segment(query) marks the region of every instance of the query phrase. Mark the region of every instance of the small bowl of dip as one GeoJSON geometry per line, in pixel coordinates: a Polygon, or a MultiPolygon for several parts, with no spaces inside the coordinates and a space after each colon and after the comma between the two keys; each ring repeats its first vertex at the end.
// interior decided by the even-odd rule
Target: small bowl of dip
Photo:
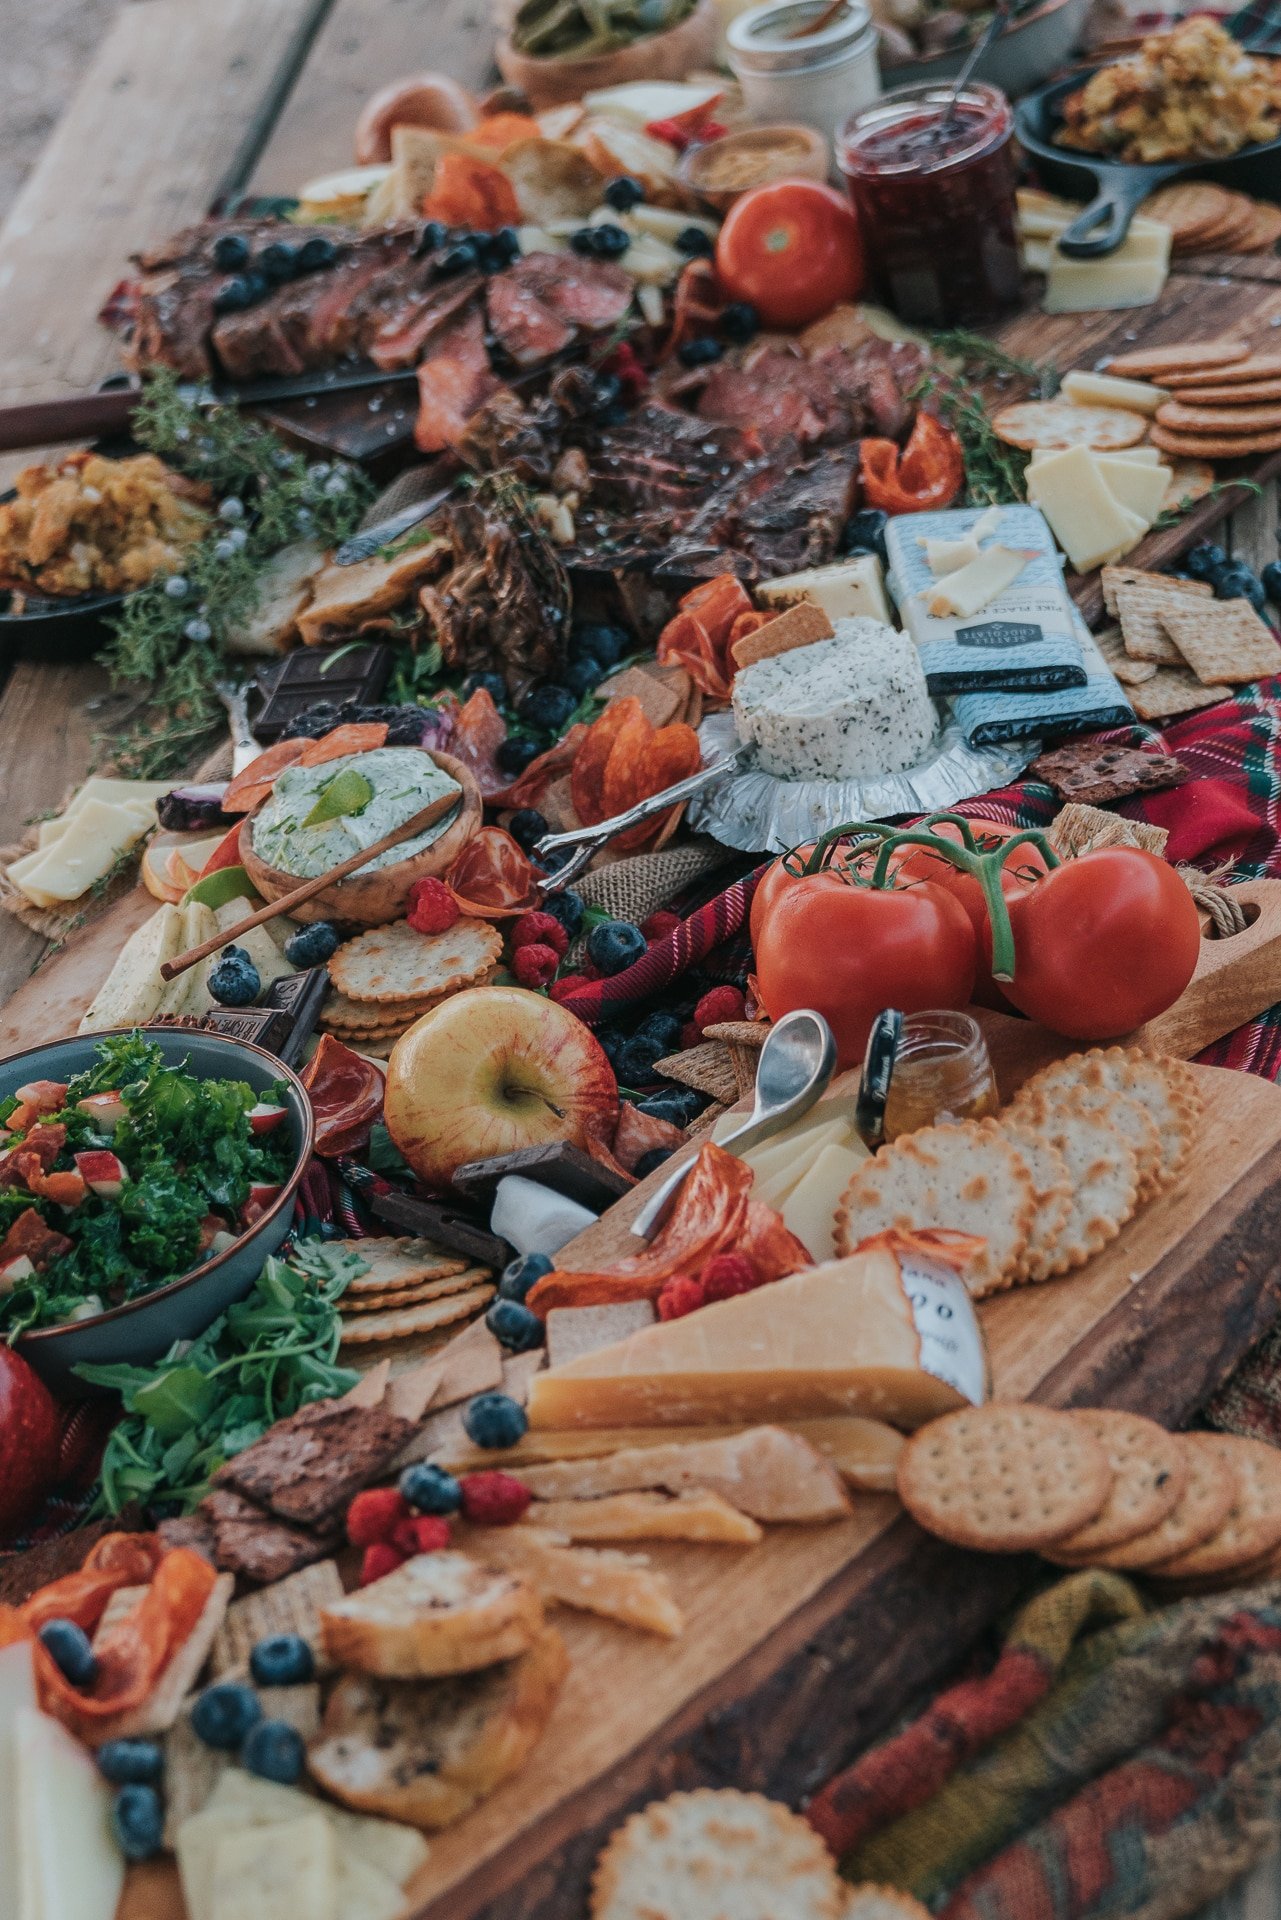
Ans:
{"type": "Polygon", "coordinates": [[[832,154],[827,139],[815,129],[797,122],[747,127],[706,143],[689,147],[677,169],[684,184],[712,209],[723,214],[746,191],[785,179],[806,178],[822,182],[828,179],[832,154]]]}

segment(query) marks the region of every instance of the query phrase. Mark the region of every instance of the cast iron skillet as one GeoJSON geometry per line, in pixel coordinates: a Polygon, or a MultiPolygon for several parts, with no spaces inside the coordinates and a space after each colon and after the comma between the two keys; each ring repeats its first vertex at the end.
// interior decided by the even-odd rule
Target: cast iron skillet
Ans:
{"type": "Polygon", "coordinates": [[[1272,201],[1281,197],[1281,139],[1253,145],[1226,159],[1156,164],[1136,164],[1110,160],[1055,144],[1066,96],[1083,86],[1097,69],[1080,71],[1024,98],[1014,109],[1015,127],[1022,146],[1033,157],[1044,186],[1071,197],[1092,196],[1083,211],[1059,237],[1059,250],[1075,259],[1107,256],[1120,245],[1141,202],[1161,185],[1175,179],[1194,178],[1212,180],[1272,201]]]}

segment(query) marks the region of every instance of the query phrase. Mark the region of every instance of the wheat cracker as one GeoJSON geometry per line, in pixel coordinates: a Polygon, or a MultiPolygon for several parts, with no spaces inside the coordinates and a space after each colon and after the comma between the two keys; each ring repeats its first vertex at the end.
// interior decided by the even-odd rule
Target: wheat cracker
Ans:
{"type": "Polygon", "coordinates": [[[1209,1449],[1232,1470],[1237,1487],[1233,1503],[1217,1530],[1201,1544],[1150,1566],[1152,1577],[1183,1579],[1206,1576],[1235,1570],[1252,1564],[1281,1545],[1281,1451],[1259,1440],[1231,1434],[1198,1434],[1197,1443],[1209,1449]]]}
{"type": "Polygon", "coordinates": [[[1119,610],[1116,596],[1119,589],[1143,589],[1154,588],[1165,593],[1172,593],[1204,599],[1213,598],[1213,588],[1206,583],[1180,579],[1151,570],[1111,564],[1101,568],[1100,579],[1106,610],[1114,619],[1118,618],[1119,610]]]}
{"type": "MultiPolygon", "coordinates": [[[[1164,626],[1162,614],[1169,605],[1189,605],[1190,596],[1169,584],[1159,575],[1145,580],[1132,580],[1113,583],[1113,596],[1126,650],[1131,657],[1162,665],[1181,666],[1187,665],[1164,626]]],[[[1212,595],[1197,598],[1197,606],[1212,602],[1212,595]]]]}
{"type": "Polygon", "coordinates": [[[1037,1264],[1036,1279],[1056,1277],[1077,1269],[1116,1237],[1137,1208],[1138,1170],[1134,1151],[1099,1112],[1072,1111],[1032,1096],[1020,1098],[1001,1120],[1017,1145],[1021,1127],[1050,1140],[1066,1161],[1072,1193],[1069,1211],[1057,1238],[1045,1250],[1037,1264]]]}
{"type": "Polygon", "coordinates": [[[947,1228],[983,1237],[985,1247],[965,1269],[965,1283],[976,1299],[1014,1283],[1026,1246],[1037,1206],[1032,1175],[996,1121],[990,1119],[921,1129],[896,1140],[855,1171],[836,1212],[836,1242],[839,1253],[847,1254],[863,1239],[891,1228],[947,1228]]]}
{"type": "Polygon", "coordinates": [[[1202,232],[1211,230],[1230,207],[1234,196],[1226,189],[1209,182],[1184,181],[1159,188],[1142,203],[1139,210],[1143,217],[1152,219],[1170,227],[1173,249],[1186,251],[1202,232]]]}
{"type": "Polygon", "coordinates": [[[1176,457],[1171,468],[1171,477],[1161,504],[1161,514],[1183,511],[1211,492],[1217,483],[1213,466],[1205,459],[1176,457]]]}
{"type": "Polygon", "coordinates": [[[761,660],[772,658],[834,636],[834,629],[825,611],[814,601],[802,600],[767,621],[765,625],[733,643],[730,653],[737,671],[761,660]]]}
{"type": "Polygon", "coordinates": [[[1099,1513],[1109,1497],[1113,1476],[1106,1449],[1090,1431],[1067,1414],[1035,1403],[993,1403],[980,1407],[967,1407],[934,1421],[909,1438],[898,1464],[897,1485],[901,1500],[920,1525],[954,1544],[994,1552],[1017,1552],[1045,1547],[1078,1530],[1099,1513]]]}
{"type": "Polygon", "coordinates": [[[1171,385],[1186,375],[1239,364],[1249,357],[1249,348],[1245,343],[1230,339],[1220,339],[1135,350],[1109,358],[1105,364],[1107,373],[1119,376],[1154,380],[1171,385]]]}
{"type": "Polygon", "coordinates": [[[1281,403],[1264,401],[1247,402],[1243,397],[1237,405],[1202,400],[1199,396],[1171,399],[1158,408],[1155,418],[1162,427],[1195,434],[1210,435],[1266,432],[1281,426],[1281,403]]]}
{"type": "Polygon", "coordinates": [[[376,1312],[414,1306],[426,1301],[445,1298],[487,1282],[491,1277],[491,1270],[484,1267],[475,1267],[439,1279],[423,1281],[383,1292],[362,1294],[353,1298],[345,1294],[339,1305],[343,1315],[376,1312]]]}
{"type": "Polygon", "coordinates": [[[1109,1496],[1096,1518],[1057,1545],[1065,1554],[1088,1555],[1150,1531],[1176,1506],[1188,1483],[1187,1459],[1176,1438],[1152,1420],[1138,1414],[1112,1409],[1073,1409],[1071,1417],[1084,1423],[1106,1449],[1115,1476],[1109,1496]]]}
{"type": "Polygon", "coordinates": [[[1188,668],[1182,667],[1162,667],[1153,679],[1129,690],[1130,703],[1139,717],[1146,720],[1165,719],[1216,704],[1224,697],[1221,689],[1207,689],[1188,668]]]}
{"type": "Polygon", "coordinates": [[[1185,399],[1177,403],[1182,405],[1193,400],[1198,407],[1218,405],[1230,409],[1246,409],[1258,402],[1281,399],[1281,374],[1235,385],[1222,385],[1183,390],[1185,399]]]}
{"type": "Polygon", "coordinates": [[[1281,353],[1251,354],[1234,361],[1220,373],[1216,373],[1211,365],[1192,367],[1173,373],[1168,382],[1171,389],[1182,391],[1216,384],[1235,385],[1260,379],[1281,376],[1281,353]]]}
{"type": "Polygon", "coordinates": [[[347,1346],[380,1341],[395,1341],[430,1332],[476,1313],[489,1304],[497,1289],[487,1283],[462,1292],[404,1307],[343,1319],[339,1345],[347,1346]]]}
{"type": "Polygon", "coordinates": [[[1255,203],[1252,228],[1245,240],[1235,250],[1241,252],[1257,252],[1272,249],[1281,238],[1281,207],[1266,203],[1255,203]]]}
{"type": "Polygon", "coordinates": [[[1204,435],[1186,430],[1174,430],[1158,424],[1152,425],[1150,437],[1153,444],[1163,451],[1171,454],[1198,458],[1227,459],[1239,458],[1254,452],[1270,452],[1281,448],[1281,427],[1274,432],[1244,433],[1230,435],[1225,432],[1204,435]]]}
{"type": "Polygon", "coordinates": [[[1194,248],[1185,247],[1182,251],[1211,252],[1229,252],[1235,250],[1237,243],[1252,235],[1254,230],[1254,202],[1244,195],[1232,191],[1219,218],[1201,232],[1194,248]]]}
{"type": "Polygon", "coordinates": [[[308,1642],[315,1654],[319,1645],[319,1616],[321,1608],[342,1599],[344,1590],[334,1559],[314,1563],[266,1587],[247,1593],[229,1606],[213,1642],[210,1659],[215,1677],[247,1667],[251,1651],[260,1639],[277,1634],[295,1634],[308,1642]]]}
{"type": "Polygon", "coordinates": [[[1060,1542],[1052,1557],[1060,1564],[1094,1565],[1120,1571],[1141,1571],[1189,1550],[1212,1536],[1223,1523],[1236,1497],[1236,1476],[1227,1460],[1199,1444],[1205,1435],[1175,1435],[1184,1453],[1188,1475],[1183,1495],[1162,1521],[1148,1532],[1081,1558],[1069,1559],[1060,1542]]]}
{"type": "Polygon", "coordinates": [[[1281,669],[1281,654],[1275,634],[1247,599],[1216,601],[1212,607],[1183,610],[1167,609],[1163,617],[1164,624],[1197,678],[1207,687],[1220,687],[1273,676],[1281,669]]]}
{"type": "Polygon", "coordinates": [[[1125,649],[1120,626],[1108,626],[1094,635],[1095,644],[1105,663],[1118,681],[1124,686],[1138,685],[1155,676],[1158,669],[1156,662],[1134,659],[1125,649]]]}
{"type": "Polygon", "coordinates": [[[1141,1204],[1162,1185],[1162,1143],[1159,1129],[1146,1104],[1130,1091],[1125,1070],[1118,1067],[1104,1074],[1097,1052],[1074,1055],[1043,1068],[1020,1091],[1019,1099],[1042,1100],[1057,1110],[1100,1113],[1130,1146],[1136,1157],[1138,1173],[1138,1199],[1141,1204]]]}
{"type": "Polygon", "coordinates": [[[442,997],[474,983],[483,972],[495,964],[502,950],[502,937],[494,925],[470,916],[462,916],[451,928],[440,934],[421,934],[403,920],[366,931],[338,949],[329,962],[330,977],[339,990],[353,1000],[379,1003],[400,1002],[425,997],[442,997]]]}
{"type": "Polygon", "coordinates": [[[599,1854],[591,1881],[590,1920],[729,1920],[843,1920],[849,1899],[825,1844],[807,1822],[782,1805],[757,1794],[728,1789],[701,1788],[653,1802],[625,1821],[599,1854]]]}
{"type": "Polygon", "coordinates": [[[1080,445],[1102,451],[1114,451],[1136,444],[1146,435],[1148,424],[1146,417],[1119,407],[1077,406],[1066,401],[1021,401],[1002,408],[992,419],[992,429],[1000,439],[1023,450],[1066,448],[1080,445]]]}
{"type": "Polygon", "coordinates": [[[355,1239],[339,1239],[328,1244],[342,1254],[353,1254],[366,1264],[367,1271],[349,1281],[343,1296],[344,1303],[350,1296],[368,1292],[389,1291],[404,1286],[464,1273],[467,1261],[444,1253],[431,1242],[415,1236],[374,1236],[355,1239]]]}

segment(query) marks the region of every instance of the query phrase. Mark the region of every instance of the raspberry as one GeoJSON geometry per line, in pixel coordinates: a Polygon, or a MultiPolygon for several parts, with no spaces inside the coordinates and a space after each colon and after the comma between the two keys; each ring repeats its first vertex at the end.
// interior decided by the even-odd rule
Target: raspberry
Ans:
{"type": "Polygon", "coordinates": [[[410,1509],[395,1487],[364,1490],[355,1496],[348,1507],[346,1519],[347,1537],[352,1546],[365,1548],[390,1541],[397,1525],[410,1515],[410,1509]]]}
{"type": "Polygon", "coordinates": [[[664,1321],[679,1318],[703,1306],[705,1302],[704,1290],[700,1282],[685,1274],[677,1274],[668,1279],[658,1296],[657,1309],[659,1319],[664,1321]]]}
{"type": "Polygon", "coordinates": [[[376,1542],[366,1547],[362,1560],[360,1574],[360,1586],[366,1586],[393,1572],[404,1563],[404,1556],[387,1542],[376,1542]]]}
{"type": "Polygon", "coordinates": [[[550,947],[562,958],[569,945],[568,933],[558,920],[548,912],[534,911],[519,916],[511,930],[510,945],[514,951],[532,944],[550,947]]]}
{"type": "Polygon", "coordinates": [[[440,878],[429,876],[416,882],[410,891],[407,915],[408,924],[417,931],[424,934],[442,933],[454,925],[461,915],[458,904],[449,889],[440,878]]]}
{"type": "Polygon", "coordinates": [[[753,1264],[744,1254],[730,1251],[714,1255],[702,1266],[700,1281],[707,1302],[726,1299],[753,1290],[759,1283],[759,1276],[753,1264]]]}
{"type": "Polygon", "coordinates": [[[462,1476],[462,1512],[468,1520],[481,1525],[512,1525],[522,1519],[533,1497],[522,1481],[502,1471],[490,1470],[475,1472],[462,1476]]]}
{"type": "Polygon", "coordinates": [[[692,1018],[702,1034],[708,1025],[731,1021],[742,1021],[745,1013],[745,1001],[741,990],[728,984],[712,988],[699,999],[692,1018]]]}
{"type": "Polygon", "coordinates": [[[558,965],[558,956],[551,946],[535,943],[517,948],[511,960],[511,972],[520,985],[527,988],[539,988],[549,985],[555,976],[558,965]]]}
{"type": "Polygon", "coordinates": [[[651,944],[666,937],[682,924],[681,916],[669,910],[660,909],[651,914],[641,925],[641,932],[651,944]]]}
{"type": "Polygon", "coordinates": [[[418,1515],[402,1521],[395,1527],[391,1543],[396,1551],[407,1558],[420,1554],[439,1551],[447,1547],[450,1541],[450,1528],[448,1520],[439,1516],[418,1515]]]}
{"type": "Polygon", "coordinates": [[[682,1025],[680,1036],[680,1050],[688,1050],[702,1044],[702,1033],[700,1027],[691,1019],[682,1025]]]}

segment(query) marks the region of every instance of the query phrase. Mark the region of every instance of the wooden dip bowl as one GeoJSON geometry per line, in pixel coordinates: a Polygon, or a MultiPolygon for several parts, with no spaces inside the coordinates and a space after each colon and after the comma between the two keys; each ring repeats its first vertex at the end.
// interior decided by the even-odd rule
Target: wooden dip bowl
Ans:
{"type": "MultiPolygon", "coordinates": [[[[435,764],[457,781],[462,791],[459,812],[439,837],[421,853],[370,871],[356,871],[296,907],[292,916],[301,921],[331,920],[363,927],[381,926],[405,916],[412,887],[421,878],[443,875],[482,823],[483,801],[474,776],[464,764],[447,753],[424,749],[435,764]]],[[[297,888],[304,876],[273,867],[255,853],[252,842],[253,824],[266,799],[243,821],[239,841],[240,858],[252,883],[268,902],[297,888]]]]}

